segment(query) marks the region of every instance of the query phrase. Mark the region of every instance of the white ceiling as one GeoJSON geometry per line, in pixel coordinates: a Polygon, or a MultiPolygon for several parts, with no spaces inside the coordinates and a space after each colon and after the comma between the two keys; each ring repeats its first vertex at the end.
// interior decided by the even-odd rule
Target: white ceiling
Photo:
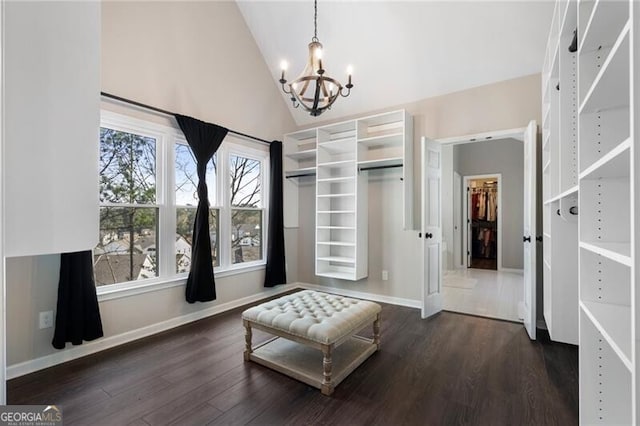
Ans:
{"type": "MultiPolygon", "coordinates": [[[[540,72],[542,68],[545,45],[551,22],[554,4],[550,1],[398,1],[320,1],[318,5],[318,37],[324,46],[323,63],[328,75],[346,84],[346,67],[352,64],[354,88],[350,97],[337,100],[331,110],[316,119],[299,108],[290,110],[298,125],[312,124],[316,121],[343,117],[540,72]]],[[[307,45],[313,35],[313,1],[255,1],[238,0],[238,6],[263,55],[277,85],[282,59],[289,63],[288,80],[295,78],[304,68],[307,57],[307,45]]]]}

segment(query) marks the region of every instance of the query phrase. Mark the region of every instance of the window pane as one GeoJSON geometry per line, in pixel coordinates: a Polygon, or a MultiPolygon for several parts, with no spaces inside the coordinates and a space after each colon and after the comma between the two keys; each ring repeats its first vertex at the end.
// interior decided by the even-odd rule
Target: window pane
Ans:
{"type": "MultiPolygon", "coordinates": [[[[186,206],[196,206],[198,202],[197,188],[198,180],[196,165],[197,163],[189,146],[187,145],[176,143],[175,148],[175,171],[176,193],[176,204],[186,206]]],[[[216,168],[216,155],[214,155],[211,161],[207,164],[206,181],[208,189],[208,196],[210,204],[217,205],[216,168]]]]}
{"type": "Polygon", "coordinates": [[[106,128],[100,128],[100,202],[154,204],[156,200],[156,139],[106,128]]]}
{"type": "Polygon", "coordinates": [[[261,162],[257,160],[235,155],[230,155],[230,165],[231,197],[230,196],[231,205],[235,207],[260,207],[261,199],[261,162]]]}
{"type": "Polygon", "coordinates": [[[157,258],[157,221],[158,210],[154,208],[100,207],[100,240],[94,251],[94,269],[97,286],[106,285],[154,277],[158,275],[157,258]]]}
{"type": "MultiPolygon", "coordinates": [[[[194,224],[196,212],[196,208],[176,208],[176,222],[177,226],[176,233],[176,243],[175,247],[176,253],[176,269],[178,273],[188,272],[190,268],[194,224]]],[[[218,216],[219,214],[218,209],[210,209],[209,223],[212,251],[213,267],[219,266],[219,247],[218,216]]]]}
{"type": "Polygon", "coordinates": [[[246,210],[232,209],[231,255],[233,264],[254,261],[262,259],[262,210],[246,210]]]}

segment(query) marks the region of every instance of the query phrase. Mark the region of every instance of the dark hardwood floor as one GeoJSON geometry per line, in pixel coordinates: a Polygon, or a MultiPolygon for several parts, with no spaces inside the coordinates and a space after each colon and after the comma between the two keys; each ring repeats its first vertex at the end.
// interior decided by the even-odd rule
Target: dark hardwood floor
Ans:
{"type": "MultiPolygon", "coordinates": [[[[544,338],[531,343],[522,325],[513,323],[444,312],[429,320],[420,320],[420,310],[383,304],[382,319],[382,348],[339,385],[331,397],[323,396],[318,390],[256,364],[243,362],[244,337],[240,316],[243,309],[238,309],[119,347],[9,381],[8,398],[10,404],[56,404],[62,406],[65,425],[155,425],[256,424],[441,425],[570,425],[578,422],[578,391],[577,348],[553,343],[544,338]]],[[[255,331],[254,343],[266,339],[268,335],[255,331]]]]}

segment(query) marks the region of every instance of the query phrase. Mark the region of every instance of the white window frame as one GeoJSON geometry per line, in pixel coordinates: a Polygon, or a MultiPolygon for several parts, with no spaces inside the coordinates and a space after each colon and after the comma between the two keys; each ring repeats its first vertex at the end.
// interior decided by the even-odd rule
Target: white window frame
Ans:
{"type": "MultiPolygon", "coordinates": [[[[269,151],[257,149],[233,141],[233,136],[229,134],[217,152],[216,200],[210,200],[210,208],[216,208],[219,212],[219,266],[213,268],[216,278],[263,269],[266,264],[267,233],[269,190],[269,151]],[[261,245],[262,253],[261,260],[234,264],[231,260],[231,215],[229,162],[231,154],[253,159],[261,162],[261,192],[260,209],[262,213],[261,245]]],[[[102,109],[101,114],[100,126],[116,130],[150,137],[156,139],[156,204],[152,206],[158,209],[158,227],[156,249],[159,268],[157,277],[124,282],[96,287],[99,300],[108,300],[186,284],[187,273],[177,273],[175,258],[176,208],[181,207],[176,205],[175,188],[175,144],[187,144],[184,136],[173,120],[167,120],[168,126],[102,109]]],[[[116,207],[152,207],[147,205],[127,204],[117,204],[116,207]]],[[[113,205],[100,203],[100,207],[113,205]]]]}

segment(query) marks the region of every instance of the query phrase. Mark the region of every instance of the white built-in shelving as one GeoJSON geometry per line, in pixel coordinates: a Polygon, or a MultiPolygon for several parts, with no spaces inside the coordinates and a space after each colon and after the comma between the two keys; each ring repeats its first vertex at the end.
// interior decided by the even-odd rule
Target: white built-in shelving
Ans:
{"type": "Polygon", "coordinates": [[[577,52],[570,51],[569,47],[572,43],[577,22],[576,1],[563,1],[556,3],[543,72],[543,132],[542,136],[543,178],[543,309],[545,322],[552,340],[572,344],[578,344],[578,218],[577,213],[579,172],[577,98],[577,52]]]}
{"type": "Polygon", "coordinates": [[[412,119],[405,111],[401,110],[318,127],[284,135],[285,200],[285,226],[298,227],[298,191],[300,185],[315,184],[316,196],[316,222],[315,271],[318,276],[348,280],[360,280],[368,275],[368,171],[402,167],[404,229],[412,229],[413,167],[413,128],[412,119]]]}
{"type": "Polygon", "coordinates": [[[633,113],[638,92],[637,57],[639,36],[632,29],[640,23],[637,2],[624,0],[614,1],[599,0],[578,3],[578,111],[579,145],[579,259],[580,355],[580,422],[584,424],[638,424],[638,394],[636,342],[638,335],[636,256],[637,191],[635,141],[638,119],[633,113]]]}

